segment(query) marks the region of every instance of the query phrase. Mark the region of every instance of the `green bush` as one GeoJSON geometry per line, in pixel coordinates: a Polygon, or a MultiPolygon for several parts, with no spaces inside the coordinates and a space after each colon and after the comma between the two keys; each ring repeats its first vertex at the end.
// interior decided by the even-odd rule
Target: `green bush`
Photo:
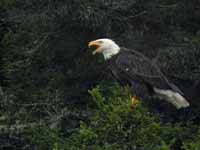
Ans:
{"type": "Polygon", "coordinates": [[[131,99],[131,95],[128,88],[123,88],[119,86],[115,86],[110,88],[109,95],[105,96],[103,95],[108,92],[98,87],[91,90],[89,92],[92,96],[93,100],[96,105],[95,111],[94,112],[89,123],[81,122],[80,128],[79,132],[73,134],[67,141],[66,146],[68,150],[83,149],[101,150],[105,149],[110,150],[124,150],[128,149],[147,150],[170,150],[170,147],[174,145],[178,139],[182,138],[184,128],[177,124],[173,125],[169,123],[164,124],[159,121],[159,117],[155,115],[150,113],[146,107],[141,101],[134,106],[132,106],[131,99]]]}
{"type": "Polygon", "coordinates": [[[188,140],[185,142],[184,141],[183,147],[182,145],[183,150],[199,150],[200,148],[200,130],[199,130],[196,135],[195,138],[192,138],[188,140]]]}
{"type": "Polygon", "coordinates": [[[131,98],[130,88],[126,87],[122,87],[118,85],[111,85],[106,87],[103,84],[89,91],[91,98],[91,102],[90,106],[92,109],[89,119],[80,121],[80,126],[69,135],[65,135],[61,128],[51,129],[47,126],[32,129],[25,133],[33,145],[36,145],[36,148],[40,150],[47,149],[52,149],[56,150],[60,149],[67,150],[133,150],[180,150],[199,150],[200,142],[199,144],[200,138],[198,130],[200,131],[198,125],[195,125],[189,122],[182,123],[177,123],[163,122],[160,115],[151,113],[145,103],[141,100],[137,103],[133,105],[131,98]]]}

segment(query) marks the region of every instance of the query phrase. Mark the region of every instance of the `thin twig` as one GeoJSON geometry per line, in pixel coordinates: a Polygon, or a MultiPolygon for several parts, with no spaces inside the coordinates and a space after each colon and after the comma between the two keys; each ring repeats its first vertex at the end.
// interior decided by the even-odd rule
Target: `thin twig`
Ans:
{"type": "Polygon", "coordinates": [[[129,16],[129,17],[123,19],[121,19],[125,21],[128,20],[141,16],[147,13],[147,11],[142,11],[144,12],[141,12],[133,16],[129,16]]]}
{"type": "Polygon", "coordinates": [[[22,124],[10,125],[0,125],[0,131],[6,131],[4,132],[9,131],[9,132],[12,131],[10,132],[15,131],[21,130],[21,131],[27,128],[32,128],[38,126],[38,124],[36,123],[30,123],[26,124],[22,124]]]}
{"type": "Polygon", "coordinates": [[[32,54],[39,50],[41,46],[45,43],[49,36],[50,35],[45,35],[42,41],[33,49],[27,52],[27,54],[32,54]]]}
{"type": "Polygon", "coordinates": [[[177,4],[172,4],[170,5],[160,5],[157,7],[164,8],[172,8],[177,7],[177,4]]]}
{"type": "Polygon", "coordinates": [[[37,106],[46,105],[50,105],[52,104],[44,103],[33,103],[31,104],[18,104],[16,105],[23,106],[37,106]]]}

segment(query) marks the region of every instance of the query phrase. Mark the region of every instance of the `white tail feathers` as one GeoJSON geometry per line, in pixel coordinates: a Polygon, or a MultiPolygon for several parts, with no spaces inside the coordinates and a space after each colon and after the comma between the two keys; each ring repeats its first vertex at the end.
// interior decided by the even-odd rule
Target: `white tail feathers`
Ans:
{"type": "Polygon", "coordinates": [[[181,95],[178,93],[171,90],[164,90],[156,88],[154,88],[155,93],[161,98],[165,100],[174,105],[177,109],[189,107],[190,105],[188,101],[181,95]]]}

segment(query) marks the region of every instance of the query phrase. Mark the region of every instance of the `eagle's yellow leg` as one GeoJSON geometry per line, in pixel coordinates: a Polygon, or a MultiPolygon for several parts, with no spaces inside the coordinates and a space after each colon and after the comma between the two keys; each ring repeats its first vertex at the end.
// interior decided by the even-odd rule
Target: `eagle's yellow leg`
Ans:
{"type": "Polygon", "coordinates": [[[133,108],[137,105],[139,101],[137,97],[136,96],[132,96],[131,99],[131,107],[133,108]]]}

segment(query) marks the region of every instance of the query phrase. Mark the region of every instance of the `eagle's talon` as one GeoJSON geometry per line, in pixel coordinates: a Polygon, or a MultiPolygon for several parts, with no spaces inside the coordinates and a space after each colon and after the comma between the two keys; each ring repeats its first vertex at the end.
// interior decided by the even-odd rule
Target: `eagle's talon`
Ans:
{"type": "Polygon", "coordinates": [[[133,108],[137,105],[139,101],[137,97],[135,96],[134,95],[131,99],[131,107],[133,108]]]}

